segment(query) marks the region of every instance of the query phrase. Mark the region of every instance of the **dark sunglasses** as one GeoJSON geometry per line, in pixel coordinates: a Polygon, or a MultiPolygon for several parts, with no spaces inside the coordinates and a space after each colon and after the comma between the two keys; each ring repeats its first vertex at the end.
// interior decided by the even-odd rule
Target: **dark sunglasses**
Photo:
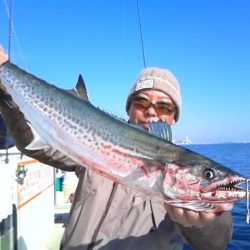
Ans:
{"type": "Polygon", "coordinates": [[[161,102],[153,103],[151,102],[146,98],[139,95],[136,95],[132,97],[131,101],[133,105],[137,108],[142,110],[146,110],[150,108],[151,107],[153,107],[157,114],[160,115],[170,115],[174,113],[177,109],[177,108],[173,103],[167,102],[161,102]]]}

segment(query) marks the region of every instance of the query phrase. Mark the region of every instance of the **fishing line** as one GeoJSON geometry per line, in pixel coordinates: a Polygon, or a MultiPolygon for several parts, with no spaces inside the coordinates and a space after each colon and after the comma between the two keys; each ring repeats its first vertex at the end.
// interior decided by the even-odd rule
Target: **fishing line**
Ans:
{"type": "MultiPolygon", "coordinates": [[[[12,11],[13,13],[12,6],[12,0],[9,0],[9,8],[6,0],[4,0],[4,3],[6,12],[8,19],[8,53],[9,61],[11,61],[11,50],[12,32],[13,32],[16,42],[19,52],[22,58],[23,58],[21,49],[20,44],[18,40],[16,32],[13,24],[12,17],[12,11]]],[[[5,163],[8,164],[9,162],[9,156],[8,158],[9,153],[7,145],[7,139],[11,137],[9,133],[10,132],[6,132],[5,136],[6,144],[6,154],[5,163]]]]}
{"type": "Polygon", "coordinates": [[[6,0],[4,0],[4,3],[6,11],[7,16],[9,21],[8,30],[8,50],[9,62],[11,58],[11,49],[12,33],[13,33],[18,50],[23,63],[24,65],[24,58],[19,41],[15,29],[13,22],[12,14],[13,10],[12,4],[12,0],[9,0],[9,8],[6,0]]]}
{"type": "Polygon", "coordinates": [[[9,23],[8,26],[8,51],[9,61],[11,56],[11,55],[10,51],[11,53],[11,45],[12,29],[12,0],[9,0],[9,8],[7,3],[6,0],[4,0],[5,7],[8,18],[9,23]]]}
{"type": "Polygon", "coordinates": [[[140,34],[141,47],[142,53],[143,63],[145,69],[146,67],[146,62],[145,57],[144,44],[142,30],[141,20],[140,15],[139,4],[139,0],[137,0],[137,9],[138,19],[140,34]]]}
{"type": "Polygon", "coordinates": [[[246,196],[247,202],[247,208],[246,223],[249,224],[250,222],[250,212],[249,203],[250,205],[249,198],[249,185],[250,179],[247,179],[246,182],[246,194],[247,198],[246,196]]]}

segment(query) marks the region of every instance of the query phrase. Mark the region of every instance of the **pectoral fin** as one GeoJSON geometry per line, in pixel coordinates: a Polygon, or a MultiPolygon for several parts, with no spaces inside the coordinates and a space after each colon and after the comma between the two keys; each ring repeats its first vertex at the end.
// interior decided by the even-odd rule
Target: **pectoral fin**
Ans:
{"type": "Polygon", "coordinates": [[[25,147],[25,149],[30,150],[36,150],[47,149],[51,147],[47,144],[47,143],[43,141],[41,137],[40,137],[36,131],[31,125],[30,123],[29,125],[32,131],[33,135],[33,139],[30,144],[25,147]]]}

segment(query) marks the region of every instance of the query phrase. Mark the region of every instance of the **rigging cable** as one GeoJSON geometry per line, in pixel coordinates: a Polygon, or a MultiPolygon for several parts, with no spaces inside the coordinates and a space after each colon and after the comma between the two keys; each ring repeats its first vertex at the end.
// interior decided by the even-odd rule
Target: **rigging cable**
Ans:
{"type": "Polygon", "coordinates": [[[143,63],[145,69],[146,67],[146,62],[145,57],[144,44],[142,30],[141,20],[140,15],[139,4],[139,0],[137,0],[137,10],[138,18],[140,33],[141,47],[142,51],[143,63]]]}

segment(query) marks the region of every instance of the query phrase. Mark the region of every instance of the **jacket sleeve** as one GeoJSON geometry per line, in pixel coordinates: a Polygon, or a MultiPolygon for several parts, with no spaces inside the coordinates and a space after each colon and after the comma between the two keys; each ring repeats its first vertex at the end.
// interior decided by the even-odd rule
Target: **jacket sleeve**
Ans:
{"type": "Polygon", "coordinates": [[[61,152],[52,148],[37,150],[27,150],[26,147],[33,139],[33,134],[31,129],[24,115],[17,106],[14,102],[9,94],[5,90],[4,86],[0,82],[0,111],[3,119],[10,133],[13,138],[18,149],[24,154],[28,156],[36,159],[43,163],[47,164],[54,167],[67,171],[76,171],[76,173],[81,170],[84,167],[78,164],[70,158],[65,155],[61,152]]]}
{"type": "Polygon", "coordinates": [[[220,215],[212,222],[202,228],[190,228],[184,227],[179,225],[179,230],[180,228],[181,233],[186,240],[188,244],[192,246],[196,250],[222,250],[226,248],[232,236],[232,218],[231,211],[226,211],[220,215]]]}

